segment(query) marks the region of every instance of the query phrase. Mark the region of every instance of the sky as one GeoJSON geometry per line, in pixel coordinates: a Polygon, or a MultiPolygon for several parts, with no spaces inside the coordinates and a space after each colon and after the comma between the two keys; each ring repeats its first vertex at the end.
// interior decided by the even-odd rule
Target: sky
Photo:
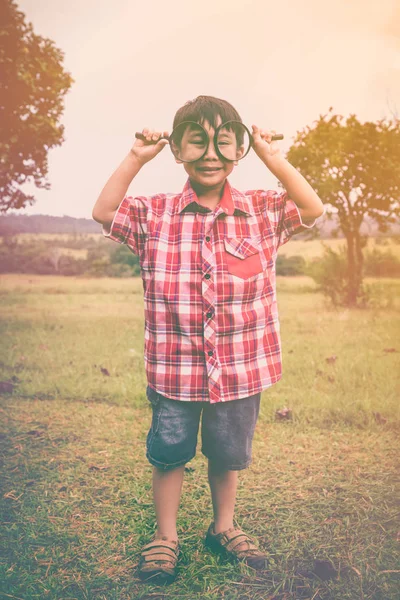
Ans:
{"type": "MultiPolygon", "coordinates": [[[[187,101],[201,94],[212,95],[229,101],[238,111],[247,127],[253,124],[284,134],[281,149],[285,155],[299,130],[309,126],[332,107],[335,113],[347,116],[354,113],[361,122],[400,116],[400,3],[396,0],[337,0],[329,2],[322,0],[203,0],[199,2],[184,0],[41,0],[17,0],[18,7],[32,24],[35,33],[53,40],[64,53],[63,67],[75,80],[64,101],[65,109],[60,121],[65,127],[63,145],[48,151],[50,190],[42,190],[29,183],[21,189],[35,195],[36,203],[13,214],[41,214],[92,218],[92,209],[106,182],[128,153],[135,140],[134,134],[145,127],[171,131],[175,112],[187,101]]],[[[127,194],[144,195],[181,191],[187,179],[183,166],[176,164],[167,146],[155,159],[144,166],[129,186],[127,194]]],[[[228,178],[237,189],[279,189],[278,181],[254,153],[250,152],[228,178]]]]}

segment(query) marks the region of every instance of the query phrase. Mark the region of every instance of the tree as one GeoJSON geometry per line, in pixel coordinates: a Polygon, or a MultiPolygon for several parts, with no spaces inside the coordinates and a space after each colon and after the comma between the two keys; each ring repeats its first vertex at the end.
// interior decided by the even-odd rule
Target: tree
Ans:
{"type": "Polygon", "coordinates": [[[368,215],[378,223],[379,231],[386,232],[400,215],[400,121],[397,117],[392,121],[381,120],[375,123],[371,122],[360,123],[352,113],[342,125],[343,116],[330,114],[333,110],[331,106],[327,115],[320,115],[319,120],[313,122],[314,126],[298,132],[294,142],[287,155],[288,160],[301,172],[325,204],[328,217],[337,211],[341,229],[347,242],[347,283],[344,304],[355,307],[362,292],[363,260],[362,249],[367,240],[361,236],[360,229],[364,216],[368,215]]]}
{"type": "Polygon", "coordinates": [[[64,126],[58,123],[64,109],[63,98],[74,81],[68,72],[64,71],[62,65],[64,53],[55,46],[53,41],[34,34],[31,23],[26,23],[24,14],[17,10],[17,6],[13,0],[0,0],[0,17],[2,24],[0,41],[0,212],[5,213],[9,208],[19,209],[35,202],[34,196],[26,194],[16,186],[33,180],[37,188],[50,189],[50,185],[45,179],[48,172],[47,154],[50,148],[61,145],[63,141],[64,126]]]}

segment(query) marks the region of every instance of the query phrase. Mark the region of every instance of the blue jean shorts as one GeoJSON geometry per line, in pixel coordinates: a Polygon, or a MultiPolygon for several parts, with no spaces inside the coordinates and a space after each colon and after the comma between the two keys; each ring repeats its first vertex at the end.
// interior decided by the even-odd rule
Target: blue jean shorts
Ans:
{"type": "Polygon", "coordinates": [[[152,407],[152,420],[146,443],[146,456],[150,464],[164,470],[176,468],[183,465],[193,459],[196,453],[197,440],[200,420],[201,419],[202,454],[212,462],[218,469],[231,470],[241,470],[247,468],[252,460],[252,442],[260,406],[261,392],[243,399],[212,404],[208,402],[194,402],[173,400],[161,395],[149,386],[147,386],[146,395],[152,407]]]}

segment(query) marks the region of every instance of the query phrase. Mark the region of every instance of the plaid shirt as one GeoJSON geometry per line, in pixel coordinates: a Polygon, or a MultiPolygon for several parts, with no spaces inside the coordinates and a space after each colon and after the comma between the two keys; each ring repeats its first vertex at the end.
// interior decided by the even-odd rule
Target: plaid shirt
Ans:
{"type": "Polygon", "coordinates": [[[110,228],[102,226],[102,235],[125,245],[139,257],[144,291],[144,361],[149,386],[162,395],[175,400],[221,402],[244,398],[256,394],[277,382],[282,376],[281,342],[276,296],[275,265],[278,247],[287,242],[293,234],[314,226],[315,222],[305,225],[293,200],[289,199],[286,191],[281,192],[256,190],[243,193],[236,190],[226,180],[223,196],[214,211],[200,205],[188,178],[182,194],[158,194],[150,197],[126,196],[119,205],[110,228]]]}

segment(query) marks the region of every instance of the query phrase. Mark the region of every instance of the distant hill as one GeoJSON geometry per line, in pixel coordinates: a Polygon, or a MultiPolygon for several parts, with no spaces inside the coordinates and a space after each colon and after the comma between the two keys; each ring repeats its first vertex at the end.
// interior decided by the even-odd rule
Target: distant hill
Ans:
{"type": "MultiPolygon", "coordinates": [[[[92,219],[82,218],[76,218],[68,216],[60,217],[40,214],[36,215],[27,215],[7,214],[5,215],[0,215],[0,236],[24,233],[70,234],[82,235],[83,234],[101,234],[101,225],[92,219]]],[[[361,229],[362,233],[374,237],[388,236],[400,234],[400,223],[392,224],[389,232],[385,234],[379,233],[377,225],[373,220],[366,218],[361,229]]],[[[338,220],[335,215],[329,220],[326,215],[318,221],[319,238],[328,239],[333,237],[332,233],[338,224],[338,220]]],[[[296,235],[297,238],[308,237],[308,232],[296,235]]],[[[344,238],[343,234],[341,232],[335,237],[344,238]]]]}
{"type": "Polygon", "coordinates": [[[101,225],[92,219],[78,218],[67,216],[60,217],[40,214],[36,215],[25,215],[8,214],[0,216],[0,235],[6,235],[24,233],[53,233],[86,234],[101,233],[101,225]]]}

